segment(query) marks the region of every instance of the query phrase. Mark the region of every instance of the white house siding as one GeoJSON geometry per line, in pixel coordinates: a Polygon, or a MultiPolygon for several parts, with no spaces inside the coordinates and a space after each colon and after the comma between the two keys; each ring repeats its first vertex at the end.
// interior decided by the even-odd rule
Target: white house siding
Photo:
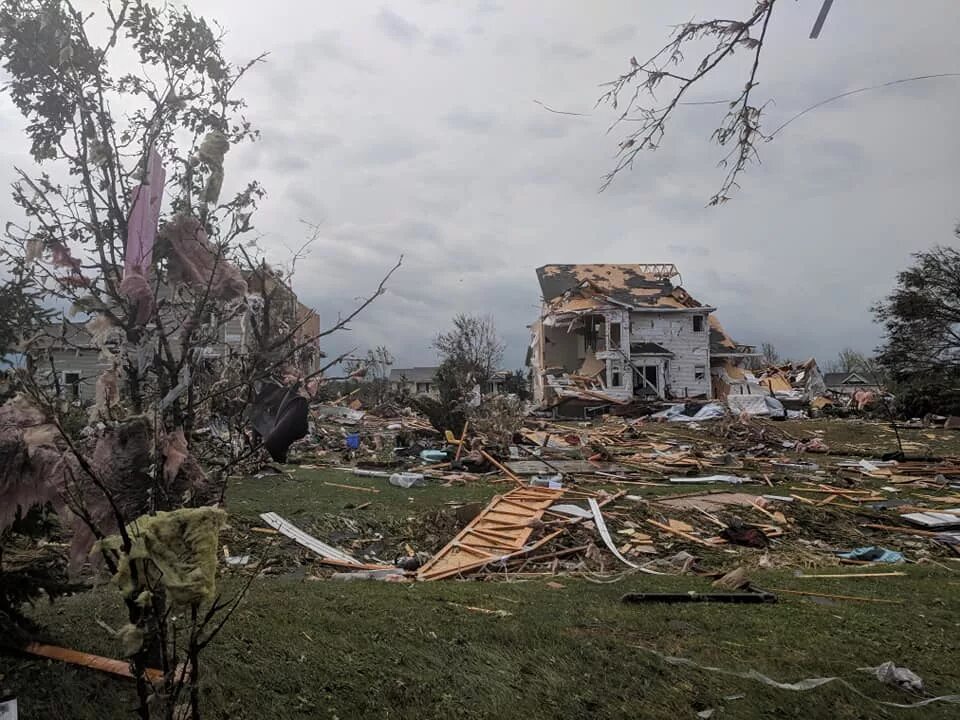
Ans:
{"type": "MultiPolygon", "coordinates": [[[[84,403],[93,401],[95,397],[95,388],[97,380],[101,373],[110,368],[109,364],[103,361],[96,350],[71,351],[53,351],[52,356],[54,367],[58,375],[62,391],[65,374],[76,372],[80,373],[80,398],[84,403]]],[[[53,385],[49,366],[45,363],[37,368],[38,377],[42,383],[53,385]]]]}
{"type": "Polygon", "coordinates": [[[710,396],[711,391],[710,380],[709,326],[705,312],[701,314],[703,331],[695,332],[693,316],[697,313],[643,311],[630,313],[630,339],[632,343],[653,342],[674,354],[666,360],[665,381],[674,397],[705,395],[710,396]],[[699,366],[703,371],[703,380],[696,380],[696,370],[699,366]]]}
{"type": "Polygon", "coordinates": [[[606,345],[607,350],[596,352],[597,359],[606,361],[606,375],[604,379],[606,387],[605,393],[611,397],[627,399],[633,395],[633,373],[628,361],[630,354],[630,344],[631,340],[629,311],[623,309],[606,310],[601,313],[605,319],[606,345]],[[618,347],[613,341],[611,333],[611,326],[620,323],[620,342],[618,347]],[[616,374],[620,375],[620,385],[614,384],[616,374]]]}

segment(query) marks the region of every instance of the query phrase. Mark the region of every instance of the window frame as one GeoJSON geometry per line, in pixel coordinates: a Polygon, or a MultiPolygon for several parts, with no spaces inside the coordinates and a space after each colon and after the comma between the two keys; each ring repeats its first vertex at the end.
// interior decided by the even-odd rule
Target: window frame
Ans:
{"type": "Polygon", "coordinates": [[[66,394],[70,400],[80,400],[82,395],[81,390],[81,385],[83,381],[83,373],[78,370],[62,370],[60,379],[62,391],[66,394]],[[68,375],[76,375],[76,382],[69,382],[67,379],[68,375]]]}

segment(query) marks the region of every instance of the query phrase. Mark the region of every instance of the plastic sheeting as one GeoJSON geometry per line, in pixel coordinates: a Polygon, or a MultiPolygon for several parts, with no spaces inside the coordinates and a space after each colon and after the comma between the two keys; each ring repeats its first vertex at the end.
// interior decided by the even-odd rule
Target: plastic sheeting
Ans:
{"type": "Polygon", "coordinates": [[[286,462],[289,445],[306,436],[308,429],[308,400],[297,394],[296,389],[273,385],[265,385],[251,407],[250,417],[253,428],[262,439],[264,446],[275,462],[286,462]]]}
{"type": "Polygon", "coordinates": [[[730,395],[727,399],[727,404],[732,413],[739,414],[745,413],[752,416],[784,416],[785,410],[783,405],[777,398],[767,395],[730,395]]]}
{"type": "MultiPolygon", "coordinates": [[[[917,708],[939,702],[954,704],[960,704],[960,695],[953,694],[927,698],[913,703],[900,703],[883,701],[872,698],[844,679],[836,676],[807,678],[791,683],[777,681],[755,670],[740,671],[704,665],[686,658],[667,655],[651,648],[635,646],[640,650],[650,653],[660,658],[666,664],[755,681],[773,688],[796,692],[809,691],[830,683],[837,683],[844,686],[859,697],[881,706],[900,708],[917,708]]],[[[876,672],[885,666],[877,668],[860,668],[860,670],[872,673],[880,679],[880,673],[876,672]]]]}
{"type": "Polygon", "coordinates": [[[703,406],[693,415],[687,415],[685,412],[686,406],[683,404],[674,405],[664,410],[650,416],[651,419],[666,420],[668,422],[697,422],[716,419],[724,417],[727,413],[723,405],[716,403],[710,403],[703,406]]]}

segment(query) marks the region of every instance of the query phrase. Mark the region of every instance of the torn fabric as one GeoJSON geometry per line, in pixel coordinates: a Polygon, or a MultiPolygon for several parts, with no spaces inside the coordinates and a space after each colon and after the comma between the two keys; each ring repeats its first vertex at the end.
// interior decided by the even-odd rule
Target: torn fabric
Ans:
{"type": "Polygon", "coordinates": [[[133,191],[131,212],[128,224],[128,230],[124,261],[124,284],[133,272],[142,276],[148,274],[153,262],[153,250],[156,238],[165,180],[165,171],[160,157],[156,149],[151,147],[148,154],[146,171],[143,183],[133,191]]]}
{"type": "Polygon", "coordinates": [[[220,254],[209,240],[199,221],[195,218],[179,215],[165,225],[160,235],[169,258],[169,272],[171,280],[192,285],[204,291],[208,289],[213,297],[226,302],[244,297],[248,289],[239,269],[220,254]]]}
{"type": "Polygon", "coordinates": [[[289,446],[297,440],[306,436],[308,429],[308,401],[293,389],[275,385],[266,385],[255,399],[251,409],[251,423],[256,433],[262,438],[264,446],[275,461],[282,462],[286,461],[289,446]]]}
{"type": "Polygon", "coordinates": [[[119,288],[124,297],[131,303],[131,313],[134,317],[134,321],[137,326],[142,327],[149,321],[153,314],[154,308],[153,291],[147,279],[144,275],[139,265],[135,265],[126,272],[119,288]]]}

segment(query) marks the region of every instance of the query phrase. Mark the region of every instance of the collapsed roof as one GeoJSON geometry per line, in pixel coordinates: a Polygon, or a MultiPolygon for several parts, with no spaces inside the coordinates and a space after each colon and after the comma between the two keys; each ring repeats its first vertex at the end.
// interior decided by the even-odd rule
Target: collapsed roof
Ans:
{"type": "Polygon", "coordinates": [[[536,269],[544,300],[550,303],[574,288],[588,287],[594,292],[619,303],[637,307],[642,306],[683,307],[684,299],[693,300],[678,286],[673,285],[670,279],[680,275],[674,264],[575,264],[571,265],[546,265],[536,269]]]}
{"type": "MultiPolygon", "coordinates": [[[[556,264],[540,266],[536,271],[548,315],[569,313],[582,314],[609,304],[625,306],[638,311],[654,309],[673,310],[687,310],[700,309],[710,314],[715,308],[700,303],[681,286],[673,284],[672,279],[681,275],[673,263],[655,263],[651,264],[556,264]]],[[[715,356],[742,355],[749,353],[729,336],[715,317],[711,313],[708,317],[711,354],[715,356]]]]}

